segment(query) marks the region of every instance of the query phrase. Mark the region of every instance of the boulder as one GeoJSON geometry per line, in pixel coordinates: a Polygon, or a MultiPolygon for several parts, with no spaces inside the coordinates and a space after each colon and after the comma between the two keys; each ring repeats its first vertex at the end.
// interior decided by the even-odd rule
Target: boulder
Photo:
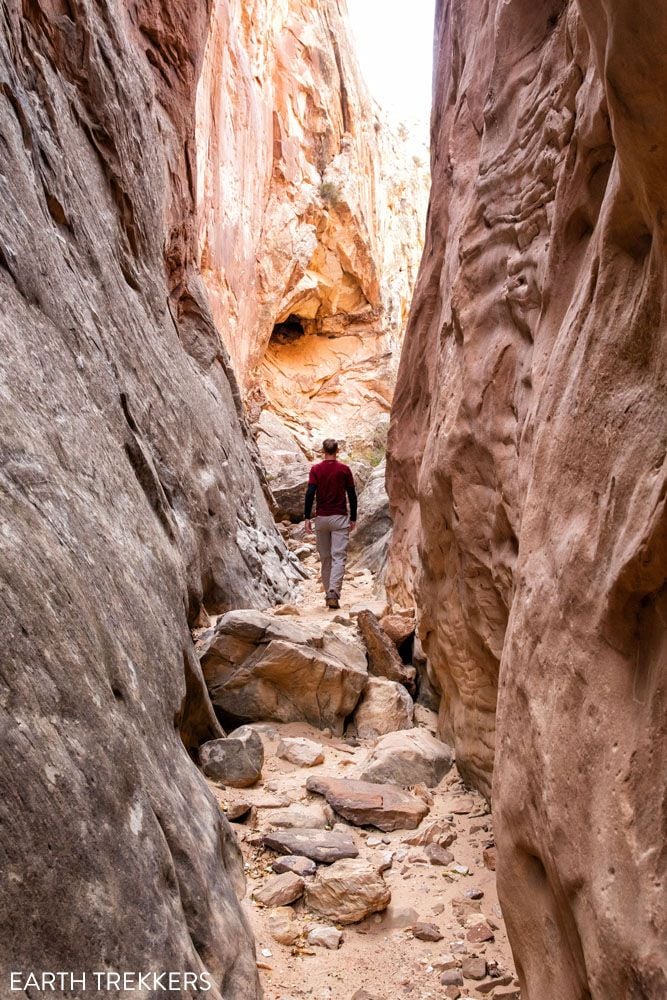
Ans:
{"type": "Polygon", "coordinates": [[[425,846],[424,853],[429,860],[431,864],[438,866],[446,867],[454,863],[455,859],[454,855],[448,850],[436,843],[432,843],[425,846]]]}
{"type": "Polygon", "coordinates": [[[306,788],[310,791],[323,795],[335,811],[349,822],[359,825],[372,825],[385,832],[400,829],[414,829],[429,812],[429,807],[422,799],[407,792],[395,785],[366,782],[349,779],[318,777],[313,775],[307,779],[306,788]]]}
{"type": "Polygon", "coordinates": [[[414,608],[408,609],[398,609],[390,612],[382,617],[379,623],[384,632],[397,647],[400,646],[414,633],[416,625],[416,616],[414,608]]]}
{"type": "Polygon", "coordinates": [[[374,782],[391,782],[406,787],[422,783],[429,787],[435,787],[452,767],[454,759],[452,749],[424,730],[418,728],[390,733],[382,737],[371,752],[370,756],[359,772],[359,779],[374,782]]]}
{"type": "Polygon", "coordinates": [[[328,818],[322,805],[318,802],[310,802],[306,803],[295,803],[284,809],[279,809],[271,812],[269,819],[271,825],[276,828],[297,829],[324,829],[328,824],[328,818]]]}
{"type": "Polygon", "coordinates": [[[377,677],[383,677],[407,685],[414,685],[416,673],[415,668],[404,664],[399,655],[395,645],[381,627],[376,615],[370,609],[364,609],[357,614],[357,621],[359,630],[367,650],[369,673],[377,677]]]}
{"type": "Polygon", "coordinates": [[[311,464],[294,436],[280,418],[268,409],[263,409],[255,426],[257,433],[257,443],[269,484],[276,506],[276,515],[279,519],[286,518],[294,522],[303,520],[305,496],[311,464]]]}
{"type": "Polygon", "coordinates": [[[260,779],[264,758],[263,744],[260,737],[251,727],[243,726],[231,733],[224,739],[213,740],[202,745],[199,751],[200,764],[205,775],[213,780],[222,784],[240,788],[250,787],[260,779]]]}
{"type": "Polygon", "coordinates": [[[408,692],[401,684],[382,678],[370,677],[368,681],[361,700],[354,715],[354,722],[358,735],[363,738],[372,738],[399,730],[412,728],[414,704],[408,692]]]}
{"type": "Polygon", "coordinates": [[[430,844],[437,844],[443,847],[447,847],[453,843],[457,838],[457,834],[453,826],[447,821],[443,819],[436,819],[427,823],[417,831],[409,836],[403,838],[402,843],[412,846],[424,846],[430,844]]]}
{"type": "Polygon", "coordinates": [[[338,923],[347,924],[359,922],[371,914],[385,909],[390,902],[391,894],[383,878],[371,864],[364,860],[346,859],[319,870],[313,880],[306,888],[306,905],[311,909],[338,923]]]}
{"type": "Polygon", "coordinates": [[[221,616],[216,625],[200,637],[198,648],[204,675],[213,703],[221,709],[224,717],[244,722],[264,719],[282,722],[306,721],[320,728],[328,727],[335,733],[342,733],[344,721],[354,709],[367,681],[367,666],[363,650],[335,627],[302,622],[289,617],[277,617],[255,611],[234,611],[221,616]]]}
{"type": "Polygon", "coordinates": [[[343,938],[343,932],[335,927],[317,925],[312,928],[308,934],[307,939],[309,945],[323,947],[330,950],[337,950],[342,942],[343,938]]]}
{"type": "Polygon", "coordinates": [[[287,872],[273,876],[260,887],[254,890],[253,897],[258,904],[267,907],[285,906],[297,900],[303,895],[305,883],[301,877],[293,872],[287,872]]]}
{"type": "Polygon", "coordinates": [[[298,766],[305,767],[311,767],[324,762],[325,757],[322,745],[306,738],[292,738],[284,737],[278,746],[276,753],[279,758],[284,759],[298,766]]]}
{"type": "Polygon", "coordinates": [[[278,906],[269,915],[267,921],[267,928],[274,940],[283,945],[291,945],[297,940],[301,933],[301,929],[296,917],[294,910],[289,906],[278,906]]]}
{"type": "Polygon", "coordinates": [[[327,831],[316,829],[295,829],[291,830],[278,830],[264,834],[262,840],[263,846],[283,854],[303,856],[319,863],[328,864],[344,858],[357,858],[359,851],[351,837],[339,831],[327,831]]]}
{"type": "Polygon", "coordinates": [[[392,524],[389,508],[389,502],[385,486],[386,465],[383,460],[374,470],[366,486],[361,492],[359,498],[359,509],[360,513],[357,527],[350,540],[350,555],[352,563],[358,563],[370,569],[376,580],[381,581],[384,575],[392,524]]]}

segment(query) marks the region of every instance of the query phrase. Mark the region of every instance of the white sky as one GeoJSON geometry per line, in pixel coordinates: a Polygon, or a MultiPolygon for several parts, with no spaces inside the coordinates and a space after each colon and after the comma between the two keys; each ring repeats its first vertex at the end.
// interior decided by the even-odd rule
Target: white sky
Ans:
{"type": "Polygon", "coordinates": [[[362,72],[372,95],[392,119],[417,125],[423,142],[428,143],[428,126],[431,104],[431,83],[435,0],[348,0],[349,18],[362,72]]]}

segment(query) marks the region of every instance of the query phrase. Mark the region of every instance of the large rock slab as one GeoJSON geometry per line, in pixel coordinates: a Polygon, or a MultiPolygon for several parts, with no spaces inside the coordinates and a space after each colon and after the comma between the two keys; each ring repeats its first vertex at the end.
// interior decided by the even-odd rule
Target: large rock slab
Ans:
{"type": "Polygon", "coordinates": [[[367,650],[369,673],[377,677],[383,677],[407,686],[414,685],[416,673],[415,668],[403,663],[395,645],[383,630],[377,618],[371,610],[366,609],[359,612],[357,616],[358,627],[367,650]]]}
{"type": "Polygon", "coordinates": [[[667,687],[665,683],[667,424],[665,361],[667,170],[667,20],[665,4],[647,0],[458,3],[447,0],[438,5],[432,153],[433,181],[426,248],[403,351],[389,437],[388,483],[395,526],[387,585],[394,603],[418,605],[427,657],[443,693],[439,734],[454,746],[461,775],[493,799],[501,900],[524,998],[667,996],[665,961],[664,789],[656,789],[656,775],[667,773],[667,687]]]}
{"type": "Polygon", "coordinates": [[[346,820],[357,825],[372,825],[385,832],[400,829],[414,829],[429,812],[429,807],[422,799],[407,792],[395,785],[386,784],[382,785],[351,779],[344,779],[309,776],[306,786],[309,791],[323,795],[334,810],[346,820]]]}
{"type": "Polygon", "coordinates": [[[361,921],[373,913],[383,911],[390,903],[391,893],[382,876],[369,862],[359,859],[345,859],[337,862],[326,868],[319,869],[313,880],[308,883],[305,892],[306,905],[311,909],[340,924],[351,924],[361,921]]]}
{"type": "Polygon", "coordinates": [[[277,415],[264,408],[255,426],[259,451],[266,471],[268,483],[276,503],[276,515],[278,519],[288,518],[295,522],[303,520],[305,496],[311,464],[294,435],[277,415]]]}
{"type": "Polygon", "coordinates": [[[359,851],[351,837],[338,831],[326,831],[318,829],[289,829],[270,832],[263,836],[262,843],[267,847],[279,853],[305,857],[322,864],[328,864],[344,858],[357,858],[359,851]]]}
{"type": "Polygon", "coordinates": [[[414,703],[408,691],[399,683],[382,678],[370,677],[354,716],[354,722],[358,735],[363,738],[373,738],[399,730],[412,729],[414,722],[414,703]]]}
{"type": "Polygon", "coordinates": [[[385,735],[377,743],[357,776],[362,780],[381,783],[390,782],[406,787],[422,783],[430,787],[436,786],[453,766],[454,759],[452,749],[423,729],[411,729],[385,735]]]}
{"type": "Polygon", "coordinates": [[[244,726],[229,734],[226,738],[207,742],[199,749],[199,761],[205,775],[215,781],[233,787],[244,788],[255,784],[261,776],[264,759],[264,751],[262,741],[258,733],[249,727],[244,726]]]}
{"type": "Polygon", "coordinates": [[[295,829],[324,829],[327,825],[327,814],[319,801],[305,803],[294,803],[283,809],[272,810],[269,816],[269,822],[274,828],[295,829]]]}
{"type": "Polygon", "coordinates": [[[203,672],[213,702],[227,718],[244,722],[266,719],[283,722],[306,721],[321,728],[328,727],[338,734],[342,733],[345,718],[353,711],[367,682],[367,668],[364,653],[358,644],[337,632],[338,626],[326,627],[252,611],[236,611],[222,616],[214,627],[199,637],[199,652],[203,672]]]}

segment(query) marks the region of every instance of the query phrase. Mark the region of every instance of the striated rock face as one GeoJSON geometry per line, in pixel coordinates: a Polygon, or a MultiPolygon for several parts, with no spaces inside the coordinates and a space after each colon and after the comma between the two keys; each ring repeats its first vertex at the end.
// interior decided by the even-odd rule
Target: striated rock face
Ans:
{"type": "Polygon", "coordinates": [[[346,439],[360,450],[382,447],[391,398],[400,343],[423,242],[422,226],[427,190],[426,164],[404,139],[396,137],[374,109],[358,72],[340,0],[286,0],[283,4],[217,0],[198,96],[200,262],[215,316],[229,350],[254,420],[265,405],[281,418],[307,449],[327,435],[346,439]]]}
{"type": "Polygon", "coordinates": [[[1,845],[5,880],[0,928],[4,982],[7,969],[173,969],[212,973],[214,997],[257,997],[254,945],[234,895],[243,883],[239,852],[225,820],[185,751],[178,729],[190,748],[221,734],[208,701],[188,629],[204,602],[210,610],[288,598],[285,551],[274,530],[251,454],[251,441],[239,415],[239,396],[194,269],[195,89],[208,25],[205,2],[77,2],[3,4],[0,64],[0,386],[2,401],[0,580],[3,637],[1,845]]]}
{"type": "Polygon", "coordinates": [[[439,735],[455,743],[458,766],[466,777],[489,795],[492,778],[502,900],[526,1000],[663,996],[667,987],[664,966],[664,791],[655,781],[666,769],[665,695],[667,378],[665,368],[667,153],[663,129],[667,110],[667,16],[663,4],[496,0],[490,3],[439,4],[432,154],[433,187],[426,247],[401,364],[389,440],[389,489],[396,527],[388,581],[397,604],[419,603],[421,637],[443,691],[439,735]]]}

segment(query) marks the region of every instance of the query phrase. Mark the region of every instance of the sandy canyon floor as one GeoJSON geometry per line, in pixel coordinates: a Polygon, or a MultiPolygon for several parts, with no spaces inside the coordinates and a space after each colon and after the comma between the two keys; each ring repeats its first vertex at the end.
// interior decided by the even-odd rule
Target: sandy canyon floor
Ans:
{"type": "MultiPolygon", "coordinates": [[[[425,791],[431,810],[417,829],[387,832],[350,825],[332,813],[321,796],[306,792],[306,781],[312,774],[351,778],[377,741],[341,738],[304,724],[259,724],[266,756],[260,783],[248,789],[211,787],[223,810],[253,806],[243,819],[233,823],[244,855],[247,889],[243,905],[256,938],[258,963],[266,1000],[295,1000],[306,997],[328,1000],[386,1000],[403,996],[421,1000],[487,997],[514,1000],[520,996],[496,891],[492,819],[484,798],[464,787],[454,766],[436,788],[425,791]],[[260,905],[252,896],[275,877],[272,865],[280,856],[262,846],[261,838],[289,806],[316,804],[328,810],[329,823],[352,836],[362,858],[379,868],[391,863],[382,875],[392,895],[388,908],[357,923],[342,925],[308,910],[302,897],[287,909],[260,905]],[[457,836],[449,848],[455,859],[448,867],[431,863],[422,847],[406,843],[437,819],[451,825],[457,836]],[[302,768],[275,755],[278,743],[283,736],[309,738],[322,746],[324,763],[302,768]],[[343,933],[339,946],[330,948],[313,944],[307,938],[315,927],[336,928],[343,933]],[[430,925],[426,935],[440,940],[420,940],[413,931],[420,924],[430,925]],[[277,926],[286,932],[292,942],[282,945],[273,934],[277,926]]],[[[326,611],[318,582],[315,558],[305,559],[311,577],[304,582],[298,608],[302,619],[324,623],[337,614],[354,632],[354,613],[365,606],[379,612],[385,601],[374,592],[370,572],[354,569],[347,579],[340,612],[326,611]]],[[[435,730],[435,714],[418,709],[419,725],[435,730]]]]}

